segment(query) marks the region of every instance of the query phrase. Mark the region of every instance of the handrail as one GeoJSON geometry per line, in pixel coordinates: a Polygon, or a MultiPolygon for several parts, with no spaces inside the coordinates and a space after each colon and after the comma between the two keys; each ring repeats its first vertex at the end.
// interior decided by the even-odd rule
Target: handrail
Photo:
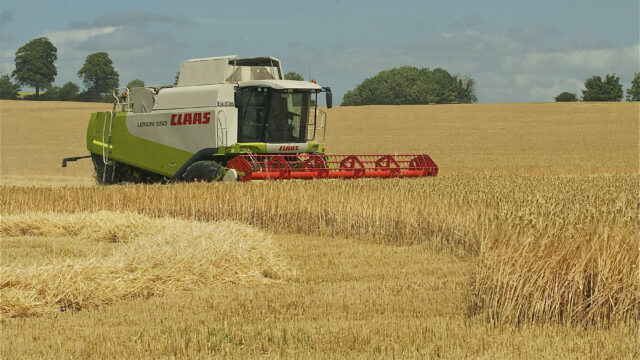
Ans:
{"type": "Polygon", "coordinates": [[[115,99],[114,104],[114,112],[117,105],[121,105],[122,107],[121,111],[128,111],[131,109],[130,102],[129,89],[126,87],[122,87],[120,88],[116,88],[112,91],[112,95],[115,99]],[[121,98],[127,101],[121,103],[120,100],[121,98]],[[125,91],[121,94],[120,95],[120,90],[124,90],[125,91]]]}

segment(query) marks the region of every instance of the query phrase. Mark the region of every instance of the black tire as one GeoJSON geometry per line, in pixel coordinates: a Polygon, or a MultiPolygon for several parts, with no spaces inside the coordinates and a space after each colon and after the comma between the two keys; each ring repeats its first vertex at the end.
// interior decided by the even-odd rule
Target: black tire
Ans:
{"type": "Polygon", "coordinates": [[[183,181],[191,182],[194,181],[210,182],[218,180],[222,173],[220,164],[214,161],[204,160],[202,161],[198,161],[190,165],[186,170],[182,178],[183,181]]]}

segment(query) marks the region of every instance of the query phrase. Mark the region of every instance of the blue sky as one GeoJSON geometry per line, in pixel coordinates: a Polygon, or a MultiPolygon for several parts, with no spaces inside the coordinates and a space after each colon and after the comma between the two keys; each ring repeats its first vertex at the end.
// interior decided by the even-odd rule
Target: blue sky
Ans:
{"type": "Polygon", "coordinates": [[[585,79],[595,74],[617,73],[627,89],[635,72],[640,72],[639,2],[635,0],[597,1],[376,1],[189,1],[177,2],[141,1],[19,1],[5,0],[0,7],[0,73],[11,73],[16,49],[33,38],[47,36],[58,49],[56,86],[71,81],[82,84],[76,74],[89,53],[107,51],[120,75],[121,86],[138,77],[150,85],[170,84],[182,61],[191,58],[236,54],[245,57],[272,55],[281,59],[285,71],[295,71],[333,88],[337,104],[344,93],[380,71],[404,65],[433,68],[441,67],[453,74],[464,74],[476,79],[479,103],[551,101],[562,90],[579,94],[585,79]]]}

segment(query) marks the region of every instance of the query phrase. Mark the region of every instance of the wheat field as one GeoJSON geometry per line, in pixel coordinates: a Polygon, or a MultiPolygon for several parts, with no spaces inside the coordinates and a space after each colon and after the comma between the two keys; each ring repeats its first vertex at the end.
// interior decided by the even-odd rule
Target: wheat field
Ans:
{"type": "MultiPolygon", "coordinates": [[[[636,174],[638,170],[638,103],[544,103],[540,104],[480,104],[468,105],[336,107],[328,110],[328,118],[326,144],[329,152],[337,154],[348,153],[427,153],[437,162],[442,175],[464,173],[481,174],[594,174],[615,173],[636,174]]],[[[0,144],[0,178],[4,184],[33,185],[79,184],[92,185],[92,167],[87,160],[71,163],[68,168],[60,168],[62,158],[86,154],[86,127],[91,112],[112,110],[109,104],[58,102],[31,102],[2,100],[0,104],[0,115],[2,138],[0,144]]]]}
{"type": "Polygon", "coordinates": [[[63,170],[58,168],[61,157],[84,154],[84,129],[89,113],[105,104],[2,102],[0,188],[2,212],[2,356],[7,358],[116,357],[259,357],[542,358],[637,358],[638,298],[638,103],[508,104],[336,108],[329,110],[327,146],[333,153],[428,153],[442,169],[438,178],[337,181],[100,186],[92,185],[90,164],[78,162],[63,170]],[[27,116],[35,120],[26,131],[15,118],[27,116]],[[50,114],[64,114],[64,119],[51,123],[50,114]],[[16,151],[30,145],[34,151],[16,151]]]}

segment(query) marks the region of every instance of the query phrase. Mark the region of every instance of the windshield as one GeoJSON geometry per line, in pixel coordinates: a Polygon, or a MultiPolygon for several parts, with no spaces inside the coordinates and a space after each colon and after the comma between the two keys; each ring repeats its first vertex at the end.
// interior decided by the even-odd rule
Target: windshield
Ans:
{"type": "Polygon", "coordinates": [[[297,143],[306,142],[307,125],[311,93],[307,91],[299,91],[287,92],[264,88],[252,88],[243,90],[243,104],[239,118],[239,142],[297,143]]]}

